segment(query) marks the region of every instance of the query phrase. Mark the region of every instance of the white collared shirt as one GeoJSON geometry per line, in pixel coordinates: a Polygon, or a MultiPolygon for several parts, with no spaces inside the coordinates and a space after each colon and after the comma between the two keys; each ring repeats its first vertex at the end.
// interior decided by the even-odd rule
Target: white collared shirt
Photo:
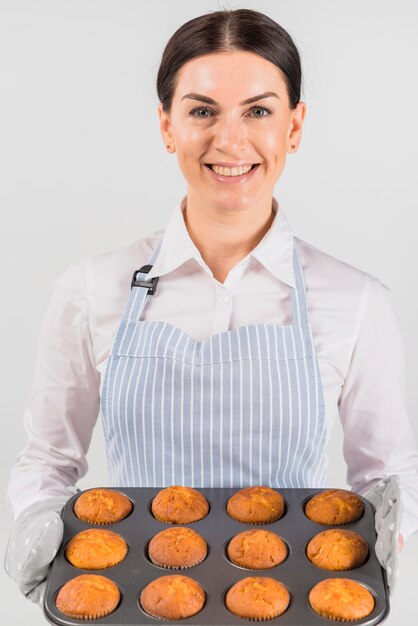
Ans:
{"type": "Polygon", "coordinates": [[[339,415],[344,429],[344,456],[348,467],[347,482],[356,492],[363,494],[378,480],[392,474],[400,475],[404,509],[400,530],[406,538],[418,528],[418,455],[406,410],[404,345],[390,290],[374,277],[328,255],[294,236],[282,209],[273,197],[274,222],[259,244],[231,270],[223,284],[216,280],[189,235],[182,216],[187,202],[184,196],[178,204],[165,228],[120,249],[88,257],[70,266],[56,281],[42,322],[33,383],[24,418],[29,438],[27,445],[19,454],[11,472],[8,496],[14,518],[33,502],[45,496],[67,494],[66,486],[74,485],[87,471],[86,455],[100,408],[100,391],[109,354],[116,331],[127,305],[133,272],[148,262],[159,240],[163,236],[160,254],[146,280],[159,276],[156,295],[148,297],[142,319],[165,321],[180,328],[194,339],[203,340],[213,334],[254,323],[291,324],[290,290],[295,284],[293,269],[293,245],[298,245],[305,279],[309,319],[318,359],[324,393],[328,442],[333,422],[339,415]]]}

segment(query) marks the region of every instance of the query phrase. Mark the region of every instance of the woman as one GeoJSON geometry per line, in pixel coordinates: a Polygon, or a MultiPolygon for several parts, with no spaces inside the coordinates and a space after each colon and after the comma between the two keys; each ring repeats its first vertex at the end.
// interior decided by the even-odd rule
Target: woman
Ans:
{"type": "Polygon", "coordinates": [[[342,421],[349,485],[376,504],[377,552],[393,588],[397,548],[417,527],[417,453],[405,409],[402,340],[388,290],[377,279],[323,253],[293,235],[273,191],[287,157],[299,148],[307,105],[300,101],[301,66],[296,46],[286,31],[268,17],[253,10],[217,11],[189,21],[176,31],[165,48],[157,79],[160,127],[167,150],[175,154],[189,188],[165,228],[120,250],[88,258],[70,267],[58,280],[43,323],[33,389],[25,418],[30,437],[12,470],[8,494],[14,518],[5,566],[24,594],[40,603],[48,565],[63,539],[59,511],[87,470],[85,456],[99,411],[102,416],[111,486],[161,486],[179,483],[197,487],[263,484],[275,487],[326,487],[326,441],[337,410],[342,421]]]}

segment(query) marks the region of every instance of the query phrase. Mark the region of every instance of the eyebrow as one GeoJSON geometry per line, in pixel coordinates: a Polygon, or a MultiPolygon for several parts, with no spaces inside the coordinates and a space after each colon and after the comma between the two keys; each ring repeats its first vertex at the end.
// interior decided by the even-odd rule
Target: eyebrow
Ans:
{"type": "MultiPolygon", "coordinates": [[[[215,100],[209,97],[202,95],[194,93],[188,93],[182,97],[181,101],[187,98],[189,99],[196,100],[210,104],[215,105],[219,104],[215,100]]],[[[249,104],[265,98],[271,97],[275,97],[280,99],[277,93],[270,91],[247,99],[239,103],[241,106],[249,104]]]]}

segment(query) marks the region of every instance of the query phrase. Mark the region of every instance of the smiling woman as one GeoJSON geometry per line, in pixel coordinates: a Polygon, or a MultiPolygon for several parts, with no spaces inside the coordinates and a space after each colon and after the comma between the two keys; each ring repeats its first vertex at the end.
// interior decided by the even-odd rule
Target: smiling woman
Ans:
{"type": "Polygon", "coordinates": [[[271,201],[274,186],[282,173],[288,152],[293,152],[300,141],[306,106],[300,101],[291,109],[287,84],[283,73],[275,64],[253,52],[232,49],[228,52],[224,51],[200,55],[186,62],[177,73],[174,92],[169,97],[170,105],[168,110],[163,101],[159,104],[160,126],[163,137],[170,152],[176,152],[179,165],[189,186],[187,206],[183,215],[191,237],[216,278],[222,283],[230,270],[258,244],[270,226],[273,215],[271,201]],[[190,105],[200,100],[202,106],[190,105]],[[216,226],[222,223],[222,231],[216,226]]]}
{"type": "Polygon", "coordinates": [[[177,158],[188,192],[178,203],[166,227],[123,248],[80,260],[59,277],[43,321],[34,387],[25,416],[29,439],[13,468],[7,493],[15,519],[6,557],[6,567],[25,595],[38,602],[42,600],[42,580],[63,536],[59,510],[87,470],[86,454],[97,415],[101,413],[111,487],[236,487],[260,489],[327,488],[327,445],[336,414],[344,427],[344,455],[349,485],[376,505],[377,554],[387,571],[391,589],[395,579],[398,535],[407,537],[418,528],[418,457],[406,411],[404,348],[390,292],[378,279],[324,253],[295,236],[272,190],[282,174],[287,156],[300,147],[306,104],[300,101],[301,68],[298,50],[288,33],[272,19],[254,10],[215,11],[188,21],[175,32],[165,48],[157,78],[159,124],[164,144],[177,158]]]}

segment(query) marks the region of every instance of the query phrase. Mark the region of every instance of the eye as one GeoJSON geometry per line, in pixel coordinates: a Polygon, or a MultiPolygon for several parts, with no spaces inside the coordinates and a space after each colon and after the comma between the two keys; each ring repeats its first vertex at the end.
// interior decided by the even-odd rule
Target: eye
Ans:
{"type": "Polygon", "coordinates": [[[255,106],[250,109],[253,111],[257,110],[267,112],[267,115],[255,115],[255,117],[266,117],[271,114],[271,112],[268,108],[261,106],[255,106]]]}
{"type": "Polygon", "coordinates": [[[198,117],[202,118],[209,117],[205,115],[206,116],[194,115],[199,111],[211,112],[209,111],[211,110],[207,107],[194,107],[189,113],[190,116],[194,117],[198,117]]]}
{"type": "MultiPolygon", "coordinates": [[[[212,113],[211,109],[207,107],[194,107],[189,113],[190,116],[199,118],[204,119],[208,117],[210,116],[208,115],[198,115],[196,114],[200,111],[204,111],[206,113],[212,113]]],[[[261,106],[254,106],[252,107],[251,107],[250,111],[262,111],[266,113],[266,115],[255,115],[253,116],[257,118],[266,117],[271,114],[271,112],[268,108],[261,106]]]]}

